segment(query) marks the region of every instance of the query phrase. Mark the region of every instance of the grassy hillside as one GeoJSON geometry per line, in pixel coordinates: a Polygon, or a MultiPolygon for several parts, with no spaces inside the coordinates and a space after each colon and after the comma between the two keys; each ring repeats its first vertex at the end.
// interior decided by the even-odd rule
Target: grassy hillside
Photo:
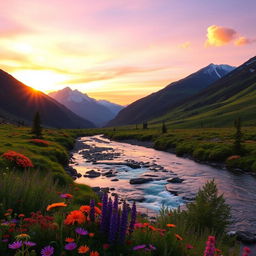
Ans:
{"type": "Polygon", "coordinates": [[[236,118],[241,117],[243,124],[249,126],[256,125],[256,57],[254,62],[248,61],[249,64],[245,64],[214,84],[202,93],[192,98],[186,103],[164,115],[152,121],[152,123],[157,123],[165,121],[171,126],[175,128],[187,128],[210,127],[226,127],[231,126],[236,118]]]}

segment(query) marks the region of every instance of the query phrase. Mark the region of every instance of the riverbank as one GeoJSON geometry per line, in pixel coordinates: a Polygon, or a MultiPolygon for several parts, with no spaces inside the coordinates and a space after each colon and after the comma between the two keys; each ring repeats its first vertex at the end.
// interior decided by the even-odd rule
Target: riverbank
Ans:
{"type": "Polygon", "coordinates": [[[157,129],[133,129],[130,127],[121,127],[117,129],[107,129],[100,131],[109,138],[120,141],[125,141],[137,144],[143,143],[147,146],[160,150],[177,154],[179,156],[184,156],[199,162],[222,168],[227,168],[233,171],[241,172],[239,171],[251,172],[252,174],[256,173],[256,127],[247,127],[242,129],[243,134],[242,147],[242,151],[240,155],[237,155],[234,148],[234,128],[214,128],[192,129],[187,129],[171,130],[163,134],[157,129]]]}

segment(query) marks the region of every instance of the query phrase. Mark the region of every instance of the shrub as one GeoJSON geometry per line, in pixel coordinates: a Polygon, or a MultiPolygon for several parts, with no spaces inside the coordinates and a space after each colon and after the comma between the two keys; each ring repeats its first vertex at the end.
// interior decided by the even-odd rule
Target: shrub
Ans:
{"type": "Polygon", "coordinates": [[[187,205],[188,210],[187,213],[188,221],[198,230],[203,230],[206,228],[215,233],[220,234],[224,232],[227,226],[230,222],[230,208],[225,202],[223,195],[218,195],[217,187],[214,180],[207,182],[199,191],[196,197],[194,202],[187,205]]]}
{"type": "Polygon", "coordinates": [[[18,153],[14,151],[10,151],[10,150],[6,152],[2,155],[3,158],[7,160],[13,165],[17,167],[25,168],[34,167],[34,166],[32,162],[29,158],[22,154],[18,153]]]}

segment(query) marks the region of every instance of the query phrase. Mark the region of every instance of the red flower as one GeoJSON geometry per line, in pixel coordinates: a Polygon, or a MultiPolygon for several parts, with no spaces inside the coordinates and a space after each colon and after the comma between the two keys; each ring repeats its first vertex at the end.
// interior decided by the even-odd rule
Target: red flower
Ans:
{"type": "Polygon", "coordinates": [[[2,157],[11,162],[12,162],[18,166],[23,168],[34,167],[34,166],[31,160],[27,157],[22,154],[18,153],[14,151],[6,151],[2,156],[2,157]]]}
{"type": "Polygon", "coordinates": [[[35,144],[37,145],[44,146],[48,146],[50,143],[47,141],[40,139],[31,139],[30,141],[35,144]]]}

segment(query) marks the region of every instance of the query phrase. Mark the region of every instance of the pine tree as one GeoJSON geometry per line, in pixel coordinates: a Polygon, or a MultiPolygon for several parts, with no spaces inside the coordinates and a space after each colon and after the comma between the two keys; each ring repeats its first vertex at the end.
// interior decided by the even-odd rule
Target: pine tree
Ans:
{"type": "Polygon", "coordinates": [[[242,136],[241,125],[241,121],[240,117],[235,120],[234,125],[236,129],[234,145],[234,150],[236,154],[240,155],[242,152],[242,147],[241,143],[242,139],[243,134],[242,136]]]}
{"type": "Polygon", "coordinates": [[[165,122],[163,122],[162,125],[162,133],[167,133],[167,128],[165,122]]]}
{"type": "Polygon", "coordinates": [[[36,138],[40,138],[42,135],[41,119],[40,116],[39,112],[37,111],[34,116],[32,128],[31,132],[35,135],[36,138]]]}
{"type": "Polygon", "coordinates": [[[194,202],[187,205],[187,210],[188,224],[194,226],[198,231],[202,231],[206,228],[212,232],[219,234],[223,233],[227,227],[230,222],[230,207],[225,202],[223,195],[218,195],[217,187],[214,180],[210,180],[199,191],[196,197],[194,202]]]}
{"type": "Polygon", "coordinates": [[[143,122],[143,129],[148,129],[148,123],[147,122],[143,122]]]}

